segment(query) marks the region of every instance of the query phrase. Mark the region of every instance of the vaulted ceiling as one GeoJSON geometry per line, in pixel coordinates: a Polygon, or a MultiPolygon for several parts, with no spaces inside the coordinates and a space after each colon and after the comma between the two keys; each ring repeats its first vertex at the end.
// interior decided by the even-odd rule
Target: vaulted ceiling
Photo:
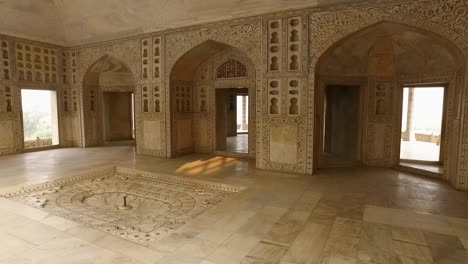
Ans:
{"type": "Polygon", "coordinates": [[[340,2],[349,2],[354,0],[75,0],[0,0],[0,33],[63,45],[70,46],[91,43],[166,29],[249,16],[297,8],[332,4],[340,2]]]}

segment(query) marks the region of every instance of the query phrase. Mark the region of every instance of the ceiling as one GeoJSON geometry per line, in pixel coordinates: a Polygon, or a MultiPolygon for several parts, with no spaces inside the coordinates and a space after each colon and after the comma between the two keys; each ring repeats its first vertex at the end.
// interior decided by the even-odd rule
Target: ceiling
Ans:
{"type": "Polygon", "coordinates": [[[166,29],[249,16],[296,8],[335,4],[341,2],[349,2],[358,0],[98,0],[4,0],[0,0],[0,33],[56,44],[70,46],[92,43],[166,29]]]}

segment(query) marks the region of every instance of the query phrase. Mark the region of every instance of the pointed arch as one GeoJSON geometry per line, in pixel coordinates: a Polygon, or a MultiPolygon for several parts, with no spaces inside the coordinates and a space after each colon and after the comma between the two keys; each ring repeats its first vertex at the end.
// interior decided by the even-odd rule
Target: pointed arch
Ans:
{"type": "Polygon", "coordinates": [[[103,115],[104,95],[105,92],[111,92],[116,96],[117,94],[121,101],[124,92],[125,96],[124,102],[128,103],[128,99],[135,90],[136,81],[133,73],[130,67],[124,62],[109,54],[105,54],[91,64],[83,75],[82,82],[82,108],[83,126],[82,134],[84,137],[84,147],[100,145],[104,143],[107,131],[103,115]]]}
{"type": "MultiPolygon", "coordinates": [[[[215,128],[214,108],[215,86],[219,84],[231,87],[243,87],[250,88],[248,94],[253,93],[251,98],[255,98],[255,65],[244,52],[231,45],[210,39],[196,45],[179,57],[170,70],[166,80],[166,86],[168,90],[165,107],[168,121],[166,128],[167,156],[172,157],[199,150],[203,153],[213,153],[214,149],[215,128]],[[224,64],[228,67],[227,63],[234,63],[235,72],[232,77],[227,74],[217,82],[217,69],[224,64]],[[199,148],[196,141],[203,135],[208,135],[207,141],[199,148]],[[186,131],[193,131],[192,140],[184,140],[186,131]],[[197,119],[202,119],[206,124],[202,125],[197,119]],[[236,83],[236,80],[242,80],[242,83],[236,83]],[[188,116],[196,116],[189,119],[188,116]]],[[[249,148],[249,152],[254,155],[253,151],[249,148]]],[[[255,123],[254,118],[251,122],[255,123]]]]}

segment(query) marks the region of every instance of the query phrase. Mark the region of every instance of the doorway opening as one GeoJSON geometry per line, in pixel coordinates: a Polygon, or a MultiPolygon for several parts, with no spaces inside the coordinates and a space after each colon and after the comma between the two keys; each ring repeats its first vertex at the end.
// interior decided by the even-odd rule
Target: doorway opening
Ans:
{"type": "Polygon", "coordinates": [[[416,86],[412,87],[404,87],[403,92],[402,119],[400,149],[400,161],[415,162],[430,164],[442,164],[443,150],[441,147],[443,143],[443,126],[444,104],[444,94],[445,90],[443,86],[434,86],[430,87],[424,86],[416,86]]]}
{"type": "Polygon", "coordinates": [[[228,89],[217,89],[215,97],[216,105],[216,150],[234,153],[248,154],[249,130],[248,125],[249,115],[248,103],[249,104],[248,88],[230,88],[228,89]]]}
{"type": "Polygon", "coordinates": [[[103,113],[103,138],[105,143],[108,144],[127,142],[133,141],[135,137],[134,128],[134,97],[133,92],[109,92],[105,91],[103,94],[102,115],[103,113]]]}
{"type": "Polygon", "coordinates": [[[58,120],[57,99],[57,95],[56,91],[50,90],[22,89],[21,92],[23,131],[24,138],[24,149],[30,149],[47,147],[59,145],[59,129],[58,120]]]}
{"type": "Polygon", "coordinates": [[[353,165],[360,160],[360,91],[359,86],[349,85],[326,85],[323,101],[323,136],[321,162],[321,167],[353,165]]]}

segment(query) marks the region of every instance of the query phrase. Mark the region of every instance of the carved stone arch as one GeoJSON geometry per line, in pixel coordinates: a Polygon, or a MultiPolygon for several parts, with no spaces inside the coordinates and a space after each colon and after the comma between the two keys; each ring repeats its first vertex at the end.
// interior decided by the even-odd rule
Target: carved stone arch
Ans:
{"type": "Polygon", "coordinates": [[[99,56],[95,52],[94,56],[85,57],[88,59],[83,61],[88,66],[80,79],[82,91],[81,96],[83,118],[82,119],[83,138],[84,146],[94,146],[102,144],[104,141],[102,121],[103,123],[102,108],[103,92],[135,92],[135,88],[137,81],[132,70],[125,61],[120,60],[117,56],[106,54],[99,56]],[[116,74],[120,75],[118,84],[112,81],[116,74]],[[104,73],[111,73],[106,78],[103,87],[102,78],[104,73]],[[89,59],[99,57],[90,64],[89,59]],[[124,85],[120,84],[125,79],[124,85]]]}
{"type": "MultiPolygon", "coordinates": [[[[171,157],[185,154],[197,148],[195,141],[192,141],[188,147],[180,147],[182,140],[178,139],[183,121],[183,113],[195,111],[196,118],[204,118],[208,121],[208,125],[202,128],[208,128],[205,134],[213,133],[214,126],[213,121],[214,97],[216,84],[221,84],[220,88],[244,87],[249,89],[253,94],[251,98],[255,98],[257,77],[256,73],[260,68],[257,69],[249,56],[240,49],[225,42],[214,41],[212,37],[199,43],[199,41],[194,42],[194,46],[181,48],[185,53],[181,55],[177,61],[167,62],[166,86],[169,90],[166,94],[166,101],[170,103],[166,105],[166,119],[168,120],[166,128],[166,156],[171,157]],[[223,63],[230,59],[235,59],[243,64],[248,72],[248,78],[237,78],[231,79],[215,80],[215,70],[223,63]],[[198,95],[200,87],[210,87],[206,89],[208,102],[202,99],[193,97],[198,95]],[[212,112],[199,111],[202,102],[207,103],[204,107],[208,107],[212,112]],[[201,81],[201,72],[207,70],[207,76],[201,81]],[[191,102],[190,107],[185,106],[189,96],[191,102]],[[185,95],[190,88],[193,92],[191,96],[185,95]]],[[[249,145],[249,155],[255,156],[255,148],[256,144],[253,143],[249,145]]],[[[214,137],[210,136],[210,154],[215,151],[212,139],[214,137]]],[[[197,133],[199,134],[200,129],[195,129],[193,138],[197,139],[197,133]]],[[[194,127],[198,127],[198,122],[194,119],[193,123],[194,127]]],[[[209,153],[205,146],[202,153],[209,153]]],[[[173,50],[167,50],[167,54],[172,54],[173,50]]],[[[166,40],[172,43],[169,36],[166,40]]],[[[169,61],[175,58],[168,57],[169,61]]],[[[168,48],[173,44],[167,44],[168,48]]]]}
{"type": "Polygon", "coordinates": [[[468,44],[457,36],[454,32],[447,28],[443,28],[439,26],[426,23],[415,19],[393,14],[380,13],[375,11],[359,15],[360,11],[353,10],[341,13],[323,14],[318,13],[310,16],[310,51],[311,55],[310,68],[312,74],[321,56],[332,47],[357,33],[367,28],[386,22],[400,24],[429,32],[437,35],[452,43],[466,59],[468,44]],[[341,30],[332,30],[322,25],[317,24],[322,23],[334,26],[333,24],[339,25],[341,30]]]}
{"type": "MultiPolygon", "coordinates": [[[[395,24],[413,29],[421,34],[435,37],[444,42],[444,46],[457,58],[456,63],[459,67],[456,71],[457,78],[451,78],[449,86],[451,92],[449,98],[456,98],[455,93],[461,96],[468,86],[466,82],[467,70],[466,66],[467,58],[467,44],[459,34],[457,35],[451,28],[447,28],[421,19],[417,20],[400,14],[392,13],[390,8],[379,8],[364,11],[360,10],[354,10],[330,14],[314,14],[310,16],[310,49],[309,86],[310,96],[308,100],[313,106],[309,106],[308,119],[309,124],[314,124],[314,117],[320,115],[320,113],[315,113],[314,107],[316,103],[318,89],[320,89],[321,85],[317,77],[321,60],[328,52],[328,51],[352,38],[361,32],[383,23],[395,24]],[[340,30],[334,31],[329,27],[335,25],[340,25],[340,30]]],[[[441,75],[450,74],[446,72],[441,72],[432,76],[427,74],[418,76],[396,76],[392,80],[395,85],[402,85],[412,79],[417,79],[416,83],[424,83],[429,82],[446,83],[446,77],[441,75]],[[395,80],[403,80],[407,81],[395,83],[395,80]]],[[[393,116],[394,120],[385,128],[385,134],[392,138],[389,144],[388,150],[390,162],[382,166],[388,166],[399,159],[395,155],[398,155],[397,150],[394,146],[398,136],[399,127],[394,129],[393,126],[398,123],[393,116]]],[[[318,153],[314,153],[314,135],[317,131],[308,135],[308,157],[312,157],[315,159],[318,153]]],[[[458,102],[448,103],[448,108],[459,109],[457,105],[461,104],[464,99],[457,97],[458,102]]],[[[455,185],[466,182],[466,176],[464,180],[459,180],[450,179],[455,185]]],[[[451,113],[450,109],[447,115],[453,119],[459,114],[451,113]]],[[[457,140],[460,141],[468,132],[464,131],[464,135],[460,134],[457,140]]],[[[312,166],[308,163],[308,172],[312,172],[312,166]]],[[[369,132],[373,128],[372,124],[368,125],[369,132]]],[[[448,153],[457,153],[457,151],[449,150],[448,153]]],[[[456,160],[464,157],[455,157],[451,160],[456,160]]],[[[362,84],[370,86],[373,82],[362,84]]],[[[444,162],[444,166],[449,162],[444,162]]],[[[450,173],[455,175],[455,171],[450,173]]]]}
{"type": "Polygon", "coordinates": [[[81,84],[82,83],[84,76],[90,67],[98,61],[105,56],[109,56],[115,58],[121,62],[131,71],[135,81],[137,82],[141,73],[140,44],[138,40],[134,40],[132,41],[127,41],[107,46],[94,46],[86,48],[83,48],[77,51],[77,80],[81,80],[81,84]]]}
{"type": "Polygon", "coordinates": [[[117,57],[108,54],[104,54],[104,55],[100,57],[87,67],[81,79],[83,81],[80,83],[84,83],[86,75],[89,71],[93,69],[94,66],[103,61],[114,61],[119,63],[120,68],[123,68],[128,71],[131,75],[133,82],[136,82],[135,74],[134,73],[131,67],[130,67],[122,60],[117,57]]]}
{"type": "Polygon", "coordinates": [[[262,32],[261,23],[256,23],[252,24],[248,24],[232,26],[227,26],[206,30],[197,30],[186,32],[170,34],[166,36],[166,69],[170,72],[176,62],[185,54],[197,46],[209,41],[217,42],[237,49],[246,55],[252,61],[257,65],[261,65],[261,36],[262,32]]]}

